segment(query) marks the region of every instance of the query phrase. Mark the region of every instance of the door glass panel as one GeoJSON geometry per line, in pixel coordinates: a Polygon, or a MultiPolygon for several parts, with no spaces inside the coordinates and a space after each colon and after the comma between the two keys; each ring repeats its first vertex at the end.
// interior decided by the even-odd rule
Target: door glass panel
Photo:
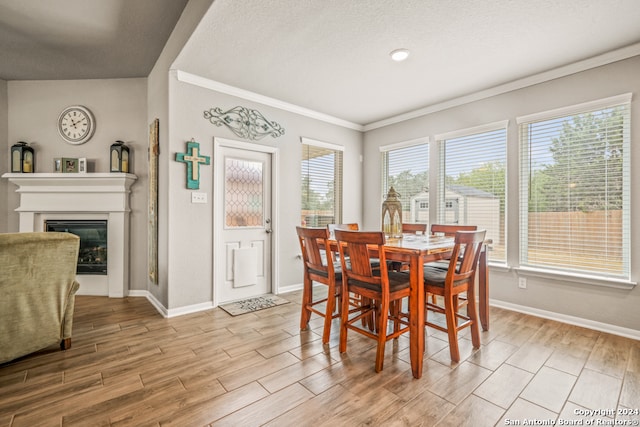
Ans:
{"type": "Polygon", "coordinates": [[[229,157],[225,159],[225,221],[226,227],[236,228],[241,227],[262,227],[264,224],[263,211],[263,166],[262,162],[237,159],[229,157]]]}

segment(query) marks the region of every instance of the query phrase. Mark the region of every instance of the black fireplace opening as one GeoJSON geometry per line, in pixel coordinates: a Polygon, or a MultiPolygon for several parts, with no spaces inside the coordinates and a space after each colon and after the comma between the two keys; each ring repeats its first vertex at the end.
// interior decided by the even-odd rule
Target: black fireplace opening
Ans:
{"type": "Polygon", "coordinates": [[[80,245],[77,268],[77,274],[102,275],[107,275],[107,220],[45,220],[46,232],[68,232],[80,237],[80,245]]]}

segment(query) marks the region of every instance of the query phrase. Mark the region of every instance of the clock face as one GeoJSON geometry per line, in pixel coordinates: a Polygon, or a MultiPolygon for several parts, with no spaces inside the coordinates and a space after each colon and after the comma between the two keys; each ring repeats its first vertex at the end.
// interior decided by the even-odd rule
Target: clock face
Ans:
{"type": "Polygon", "coordinates": [[[93,136],[95,129],[95,120],[90,110],[82,106],[72,106],[63,110],[58,119],[58,132],[65,141],[71,144],[82,144],[86,142],[93,136]]]}

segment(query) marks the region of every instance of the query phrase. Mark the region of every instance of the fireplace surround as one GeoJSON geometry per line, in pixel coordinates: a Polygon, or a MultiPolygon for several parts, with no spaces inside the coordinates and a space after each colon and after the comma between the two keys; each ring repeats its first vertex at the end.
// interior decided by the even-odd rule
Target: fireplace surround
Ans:
{"type": "Polygon", "coordinates": [[[130,188],[138,177],[125,173],[96,173],[74,174],[40,173],[21,174],[17,173],[8,173],[1,176],[19,187],[16,191],[20,196],[19,206],[16,210],[19,214],[19,232],[46,231],[45,221],[107,221],[107,275],[86,274],[78,273],[77,280],[80,284],[79,295],[103,295],[111,297],[123,297],[128,295],[129,287],[129,242],[130,188]]]}

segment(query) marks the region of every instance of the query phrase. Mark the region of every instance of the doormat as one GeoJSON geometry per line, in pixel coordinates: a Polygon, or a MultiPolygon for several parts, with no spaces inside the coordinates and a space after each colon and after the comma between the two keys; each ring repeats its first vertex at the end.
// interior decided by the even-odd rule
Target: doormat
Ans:
{"type": "Polygon", "coordinates": [[[236,316],[269,308],[289,303],[291,301],[274,295],[263,295],[265,296],[254,297],[218,306],[231,315],[236,316]]]}

